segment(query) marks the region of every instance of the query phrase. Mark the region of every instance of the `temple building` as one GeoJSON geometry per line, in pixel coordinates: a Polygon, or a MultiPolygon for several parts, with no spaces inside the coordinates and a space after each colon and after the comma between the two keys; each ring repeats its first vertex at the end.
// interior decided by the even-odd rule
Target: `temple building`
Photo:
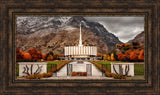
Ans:
{"type": "Polygon", "coordinates": [[[82,41],[81,27],[81,23],[80,26],[80,32],[79,36],[80,34],[79,39],[79,45],[77,46],[68,46],[64,47],[64,50],[65,60],[96,60],[97,52],[97,47],[95,46],[83,46],[82,41]]]}

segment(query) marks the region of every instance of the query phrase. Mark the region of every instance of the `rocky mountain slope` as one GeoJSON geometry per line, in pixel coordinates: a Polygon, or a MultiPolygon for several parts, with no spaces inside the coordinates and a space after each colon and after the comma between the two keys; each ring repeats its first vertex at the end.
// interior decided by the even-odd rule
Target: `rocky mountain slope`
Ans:
{"type": "Polygon", "coordinates": [[[142,32],[135,37],[134,39],[129,41],[129,43],[135,42],[139,42],[141,44],[139,45],[144,45],[145,43],[144,35],[145,37],[144,31],[142,32]]]}
{"type": "Polygon", "coordinates": [[[90,22],[85,19],[82,17],[18,17],[17,20],[17,29],[16,42],[17,48],[21,49],[23,51],[27,51],[27,50],[32,48],[36,48],[42,52],[44,54],[50,51],[53,51],[57,53],[63,53],[64,49],[63,51],[64,46],[71,46],[78,45],[79,35],[79,25],[81,21],[82,27],[82,41],[83,45],[87,46],[89,45],[98,47],[98,52],[103,53],[101,52],[105,52],[113,48],[116,44],[120,44],[121,43],[117,37],[111,33],[108,32],[102,25],[97,22],[90,22]]]}

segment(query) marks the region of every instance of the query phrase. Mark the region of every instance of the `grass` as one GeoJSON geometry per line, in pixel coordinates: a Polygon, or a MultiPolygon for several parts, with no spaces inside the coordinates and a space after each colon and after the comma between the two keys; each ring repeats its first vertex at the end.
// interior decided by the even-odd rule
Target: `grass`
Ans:
{"type": "Polygon", "coordinates": [[[95,62],[98,63],[102,65],[103,64],[109,64],[113,62],[114,63],[124,63],[126,62],[116,61],[99,61],[95,62]]]}
{"type": "Polygon", "coordinates": [[[136,80],[134,79],[138,80],[136,79],[143,80],[144,80],[144,75],[136,75],[132,77],[126,77],[127,80],[136,80]]]}
{"type": "Polygon", "coordinates": [[[135,64],[134,67],[134,71],[135,75],[144,75],[144,67],[145,69],[144,64],[135,64]]]}
{"type": "Polygon", "coordinates": [[[51,61],[53,62],[50,61],[46,63],[51,64],[57,64],[58,65],[64,61],[51,61]]]}
{"type": "Polygon", "coordinates": [[[19,64],[16,64],[16,76],[19,76],[19,64]]]}
{"type": "Polygon", "coordinates": [[[63,61],[54,61],[50,62],[46,62],[48,63],[47,66],[47,72],[48,72],[54,67],[57,65],[57,66],[61,63],[63,63],[63,61]]]}

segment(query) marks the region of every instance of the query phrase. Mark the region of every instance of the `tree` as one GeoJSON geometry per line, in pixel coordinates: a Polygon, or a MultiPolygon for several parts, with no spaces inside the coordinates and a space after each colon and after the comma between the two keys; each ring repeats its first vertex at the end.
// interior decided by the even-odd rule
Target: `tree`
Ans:
{"type": "Polygon", "coordinates": [[[116,48],[120,49],[121,45],[120,44],[116,44],[116,48]]]}
{"type": "Polygon", "coordinates": [[[42,59],[42,53],[41,52],[34,48],[33,49],[29,49],[27,52],[32,56],[32,60],[35,60],[42,59]]]}
{"type": "Polygon", "coordinates": [[[51,55],[50,54],[47,58],[47,60],[53,60],[53,56],[51,55]]]}
{"type": "Polygon", "coordinates": [[[138,61],[139,50],[133,50],[130,54],[130,60],[133,61],[138,61]]]}
{"type": "Polygon", "coordinates": [[[112,52],[111,56],[111,60],[114,61],[115,60],[114,55],[112,52]]]}
{"type": "Polygon", "coordinates": [[[19,61],[23,60],[24,59],[23,56],[22,51],[17,48],[16,49],[16,60],[19,61]]]}
{"type": "Polygon", "coordinates": [[[140,44],[137,40],[137,42],[132,42],[133,48],[136,49],[140,48],[140,44]]]}
{"type": "Polygon", "coordinates": [[[121,61],[126,61],[127,58],[125,54],[121,53],[118,54],[118,59],[121,61]]]}
{"type": "Polygon", "coordinates": [[[107,60],[107,55],[105,53],[103,56],[103,60],[107,60]]]}
{"type": "Polygon", "coordinates": [[[111,59],[110,55],[107,55],[107,60],[111,60],[111,59]]]}
{"type": "Polygon", "coordinates": [[[144,50],[143,48],[140,52],[139,57],[138,55],[138,59],[141,61],[144,61],[144,50]]]}
{"type": "Polygon", "coordinates": [[[46,55],[42,55],[42,59],[45,60],[46,55]]]}
{"type": "Polygon", "coordinates": [[[28,53],[24,53],[23,55],[25,60],[31,60],[32,58],[30,54],[28,53]]]}
{"type": "Polygon", "coordinates": [[[126,58],[129,62],[130,59],[130,55],[132,51],[130,48],[129,50],[128,50],[125,52],[126,58]]]}
{"type": "Polygon", "coordinates": [[[126,43],[123,48],[123,50],[126,50],[124,51],[131,49],[132,47],[132,45],[130,43],[126,43]]]}

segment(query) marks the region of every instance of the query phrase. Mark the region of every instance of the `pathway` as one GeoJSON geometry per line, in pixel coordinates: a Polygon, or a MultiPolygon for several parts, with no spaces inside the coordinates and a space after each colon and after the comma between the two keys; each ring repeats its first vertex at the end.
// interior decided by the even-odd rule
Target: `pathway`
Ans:
{"type": "Polygon", "coordinates": [[[112,79],[114,78],[104,77],[106,76],[102,77],[102,72],[93,64],[89,62],[85,61],[83,62],[85,63],[78,63],[75,61],[73,62],[71,62],[67,64],[72,64],[73,66],[72,72],[73,71],[79,72],[78,71],[82,72],[86,72],[86,64],[92,64],[92,76],[74,76],[70,77],[72,76],[67,76],[67,65],[66,65],[60,69],[57,73],[57,77],[53,76],[54,77],[44,78],[42,79],[112,79]]]}

